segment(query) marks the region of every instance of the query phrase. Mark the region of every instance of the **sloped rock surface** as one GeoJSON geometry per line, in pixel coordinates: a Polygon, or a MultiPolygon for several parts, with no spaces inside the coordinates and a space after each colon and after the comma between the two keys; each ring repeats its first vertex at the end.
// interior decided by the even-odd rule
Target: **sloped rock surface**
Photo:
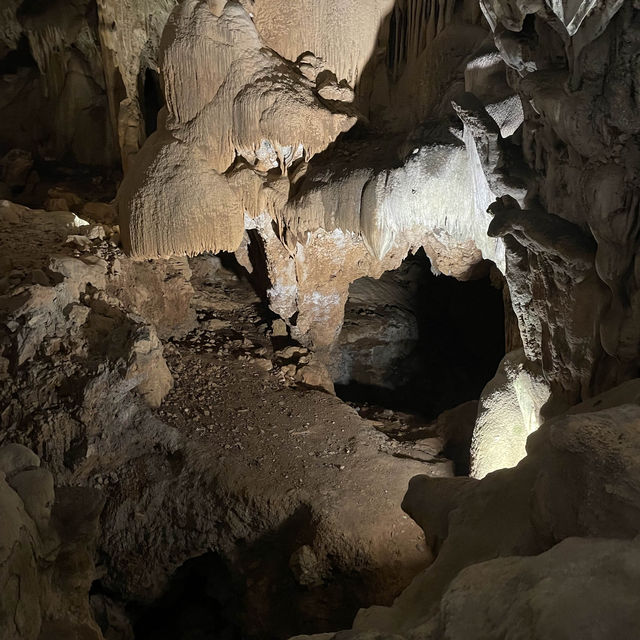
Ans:
{"type": "MultiPolygon", "coordinates": [[[[158,406],[173,384],[155,328],[150,322],[163,313],[164,305],[171,304],[183,324],[190,316],[179,313],[180,305],[188,311],[191,291],[184,276],[168,264],[139,268],[140,281],[133,298],[123,296],[124,302],[113,296],[122,288],[127,268],[134,269],[99,233],[90,239],[92,227],[72,213],[33,211],[4,201],[0,210],[0,232],[6,252],[2,255],[7,267],[0,306],[2,315],[2,441],[14,436],[26,427],[26,441],[41,453],[49,451],[48,463],[57,474],[71,464],[62,453],[78,441],[87,446],[86,429],[97,427],[97,416],[93,415],[91,398],[96,386],[104,393],[106,380],[111,380],[114,395],[135,391],[151,406],[158,406]],[[167,291],[178,293],[154,307],[143,302],[153,288],[155,296],[165,279],[169,280],[167,291]],[[81,246],[63,241],[70,237],[87,241],[81,246]],[[57,432],[59,437],[48,443],[47,439],[57,432]],[[173,270],[175,277],[170,279],[166,275],[173,270]]],[[[166,314],[164,330],[170,333],[177,322],[166,314]]]]}
{"type": "MultiPolygon", "coordinates": [[[[359,612],[352,631],[335,635],[341,638],[402,638],[507,637],[516,627],[525,638],[570,637],[575,629],[584,630],[588,637],[604,639],[623,622],[636,625],[632,594],[637,580],[637,536],[640,529],[640,457],[637,452],[640,414],[637,404],[619,404],[593,413],[593,406],[576,407],[575,413],[546,422],[527,442],[528,456],[514,469],[494,472],[482,480],[413,478],[402,506],[421,526],[436,557],[433,564],[416,578],[390,608],[373,608],[359,612]],[[606,561],[617,553],[622,554],[614,562],[606,561]]],[[[622,398],[634,402],[638,385],[630,383],[595,400],[605,406],[622,398]]]]}
{"type": "Polygon", "coordinates": [[[102,501],[97,493],[90,489],[64,489],[54,493],[53,478],[50,472],[40,465],[40,459],[26,447],[14,443],[0,447],[0,589],[2,593],[0,604],[0,634],[8,640],[35,640],[40,638],[79,637],[94,640],[102,640],[102,635],[91,614],[88,593],[96,574],[92,558],[102,501]]]}

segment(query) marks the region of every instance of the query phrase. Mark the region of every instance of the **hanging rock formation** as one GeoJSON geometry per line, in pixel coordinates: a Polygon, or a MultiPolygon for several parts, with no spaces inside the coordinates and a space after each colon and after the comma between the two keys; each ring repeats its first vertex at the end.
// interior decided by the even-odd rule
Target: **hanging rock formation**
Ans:
{"type": "MultiPolygon", "coordinates": [[[[301,20],[282,21],[282,13],[274,5],[191,2],[176,8],[163,38],[161,66],[167,100],[166,131],[158,131],[144,147],[121,187],[118,203],[131,252],[147,256],[239,249],[244,229],[258,231],[242,243],[263,243],[271,282],[268,294],[272,308],[290,323],[293,336],[318,348],[330,348],[339,333],[349,282],[397,267],[409,250],[424,246],[436,269],[464,278],[483,257],[504,265],[502,241],[487,238],[488,206],[495,197],[463,140],[466,135],[460,126],[453,136],[446,120],[423,124],[425,117],[452,117],[451,98],[464,95],[465,81],[455,77],[470,67],[469,88],[482,85],[487,104],[501,104],[510,90],[504,82],[489,96],[489,78],[503,64],[494,60],[486,74],[480,61],[492,51],[477,11],[464,4],[410,3],[392,9],[389,1],[364,10],[354,5],[351,9],[368,17],[351,50],[343,46],[345,22],[332,29],[336,14],[329,2],[297,7],[301,20]],[[433,71],[417,95],[409,82],[429,68],[429,56],[439,56],[447,62],[433,71]],[[365,136],[344,137],[357,120],[370,123],[365,136]],[[424,101],[446,86],[447,97],[437,105],[424,101]],[[386,58],[373,51],[375,42],[394,51],[386,58]],[[394,132],[381,140],[379,130],[384,125],[394,132]],[[338,264],[332,257],[334,243],[339,242],[338,264]],[[352,254],[355,268],[342,256],[352,254]],[[196,34],[207,34],[206,47],[196,34]]],[[[510,133],[518,124],[517,113],[506,126],[510,133]]],[[[507,116],[496,116],[503,127],[507,116]]]]}
{"type": "MultiPolygon", "coordinates": [[[[174,596],[176,585],[207,573],[204,610],[235,618],[234,631],[254,638],[323,630],[322,638],[395,640],[521,637],[537,639],[626,637],[640,626],[638,618],[640,506],[640,205],[639,2],[633,0],[235,0],[3,0],[0,17],[0,635],[19,640],[70,637],[128,640],[174,596]],[[505,304],[506,354],[480,397],[393,436],[335,396],[334,381],[388,389],[411,373],[408,358],[422,330],[394,280],[408,255],[420,255],[432,273],[496,285],[505,304]],[[76,172],[100,197],[85,198],[68,186],[76,172]],[[367,325],[345,320],[345,309],[376,317],[367,325]],[[263,299],[242,288],[249,277],[263,299]]],[[[469,303],[464,322],[479,324],[487,309],[469,303]]],[[[453,367],[474,366],[471,352],[453,367]]]]}

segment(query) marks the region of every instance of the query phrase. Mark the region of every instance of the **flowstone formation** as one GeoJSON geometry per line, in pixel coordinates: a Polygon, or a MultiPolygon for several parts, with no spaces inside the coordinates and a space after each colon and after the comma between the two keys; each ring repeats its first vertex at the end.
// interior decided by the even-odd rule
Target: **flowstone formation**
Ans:
{"type": "MultiPolygon", "coordinates": [[[[353,3],[349,10],[368,16],[366,26],[346,37],[347,22],[333,29],[338,8],[330,3],[309,3],[296,9],[301,21],[281,19],[289,11],[262,3],[190,2],[175,8],[163,38],[159,57],[168,109],[160,115],[160,130],[146,143],[123,183],[117,200],[125,231],[124,236],[134,254],[148,256],[223,250],[234,251],[254,242],[262,245],[271,282],[268,292],[271,308],[287,321],[294,337],[317,348],[330,348],[338,335],[350,282],[362,276],[378,277],[388,268],[396,268],[409,251],[424,247],[436,270],[465,279],[482,257],[504,265],[502,241],[487,237],[487,206],[495,199],[476,160],[462,142],[469,135],[454,114],[451,101],[464,96],[465,84],[477,88],[487,105],[506,101],[510,92],[503,79],[491,96],[488,88],[502,62],[490,53],[494,49],[473,3],[432,4],[425,15],[414,2],[403,8],[384,1],[365,8],[353,3]],[[425,78],[417,93],[409,82],[424,71],[425,78]],[[447,61],[429,71],[430,55],[447,61]],[[342,37],[353,40],[353,50],[343,49],[342,37]],[[432,98],[443,89],[447,95],[436,104],[432,98]],[[389,47],[389,56],[380,56],[376,47],[389,47]],[[348,59],[339,61],[338,43],[348,59]],[[308,35],[297,39],[297,29],[308,35]]],[[[511,93],[511,107],[500,110],[499,124],[512,132],[522,118],[511,93]]]]}
{"type": "Polygon", "coordinates": [[[464,280],[481,260],[491,260],[505,277],[527,360],[540,368],[554,400],[549,414],[633,376],[637,367],[632,252],[619,249],[633,233],[635,120],[628,98],[635,9],[628,3],[586,6],[480,3],[449,2],[377,3],[344,60],[331,44],[347,27],[333,28],[331,2],[300,8],[300,22],[283,20],[277,8],[261,4],[191,2],[174,10],[159,53],[168,106],[159,131],[146,144],[120,190],[118,205],[132,253],[148,256],[215,250],[237,251],[240,261],[251,271],[257,254],[265,261],[269,284],[265,291],[272,309],[287,322],[292,337],[329,355],[340,333],[349,284],[362,276],[377,277],[422,246],[435,270],[464,280]],[[376,50],[363,44],[366,34],[376,31],[376,50]],[[203,49],[197,34],[205,34],[211,51],[203,49]],[[233,53],[214,54],[224,46],[233,53]],[[297,124],[311,118],[313,127],[297,124]]]}
{"type": "Polygon", "coordinates": [[[640,125],[636,70],[640,40],[640,6],[636,0],[254,0],[5,0],[0,12],[0,636],[14,640],[187,640],[195,637],[428,640],[612,638],[637,636],[640,577],[640,338],[638,252],[640,125]]]}

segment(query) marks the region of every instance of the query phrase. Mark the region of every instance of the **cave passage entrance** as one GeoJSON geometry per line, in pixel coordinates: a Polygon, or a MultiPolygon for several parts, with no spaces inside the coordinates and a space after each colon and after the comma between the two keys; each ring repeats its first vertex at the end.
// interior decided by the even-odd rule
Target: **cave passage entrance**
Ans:
{"type": "Polygon", "coordinates": [[[465,281],[432,273],[430,261],[421,248],[416,254],[410,254],[398,269],[385,272],[380,279],[362,278],[352,283],[345,311],[345,320],[332,361],[333,374],[337,393],[344,401],[368,404],[419,415],[426,419],[433,419],[443,411],[479,397],[484,386],[494,375],[505,350],[505,310],[500,275],[489,261],[480,264],[473,280],[465,281]]]}
{"type": "Polygon", "coordinates": [[[238,609],[239,596],[233,589],[233,582],[228,569],[219,555],[210,552],[202,556],[189,560],[176,571],[165,594],[153,605],[129,612],[134,622],[133,629],[136,640],[242,640],[242,635],[238,618],[238,609]]]}

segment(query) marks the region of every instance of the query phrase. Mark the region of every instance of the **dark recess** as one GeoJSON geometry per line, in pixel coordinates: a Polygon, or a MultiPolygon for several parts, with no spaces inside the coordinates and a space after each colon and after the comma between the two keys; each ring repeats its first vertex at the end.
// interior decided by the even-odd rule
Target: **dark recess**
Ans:
{"type": "Polygon", "coordinates": [[[423,276],[418,285],[415,313],[419,328],[419,338],[414,350],[401,364],[398,372],[389,372],[390,382],[394,383],[394,375],[399,383],[394,389],[352,383],[336,386],[337,394],[344,400],[375,405],[419,415],[426,419],[432,419],[445,410],[479,397],[484,386],[494,375],[498,365],[505,352],[505,328],[502,290],[493,285],[489,275],[490,263],[485,263],[485,275],[472,281],[459,281],[454,278],[431,273],[429,260],[422,249],[405,260],[421,262],[423,276]]]}
{"type": "Polygon", "coordinates": [[[157,120],[158,114],[164,103],[164,98],[160,78],[158,73],[152,69],[147,68],[144,75],[142,98],[142,108],[145,125],[145,133],[148,138],[157,128],[157,120]]]}

